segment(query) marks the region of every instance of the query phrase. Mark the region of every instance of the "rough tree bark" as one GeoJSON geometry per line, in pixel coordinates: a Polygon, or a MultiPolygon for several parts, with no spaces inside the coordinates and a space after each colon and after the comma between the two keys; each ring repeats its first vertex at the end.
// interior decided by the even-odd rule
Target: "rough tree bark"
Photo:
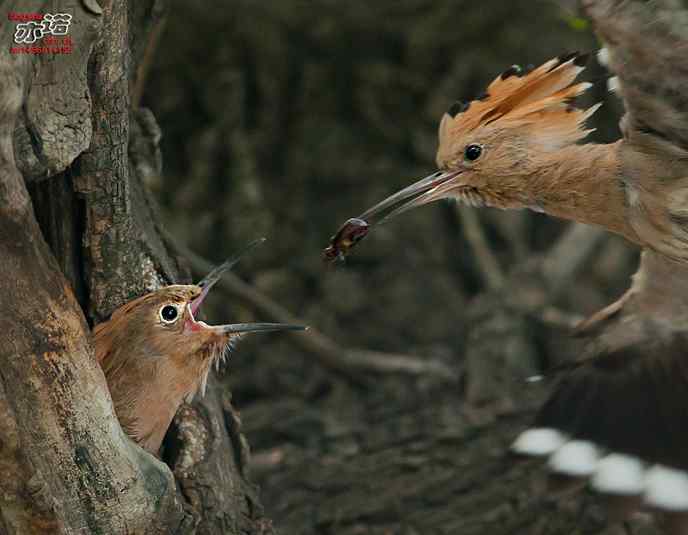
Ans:
{"type": "Polygon", "coordinates": [[[166,441],[162,461],[141,450],[124,435],[117,422],[104,378],[94,359],[89,326],[102,320],[126,300],[182,278],[178,263],[160,239],[154,207],[141,182],[147,173],[159,173],[158,132],[152,113],[134,108],[131,96],[146,70],[137,68],[147,55],[147,44],[157,37],[165,9],[161,1],[21,1],[2,3],[0,34],[0,211],[0,292],[4,313],[0,317],[0,413],[2,436],[0,443],[0,532],[5,533],[272,533],[253,488],[245,476],[246,446],[226,393],[215,385],[205,398],[181,410],[166,441]],[[74,45],[72,54],[10,54],[15,24],[8,22],[8,12],[23,13],[69,12],[73,17],[69,32],[74,45]]]}

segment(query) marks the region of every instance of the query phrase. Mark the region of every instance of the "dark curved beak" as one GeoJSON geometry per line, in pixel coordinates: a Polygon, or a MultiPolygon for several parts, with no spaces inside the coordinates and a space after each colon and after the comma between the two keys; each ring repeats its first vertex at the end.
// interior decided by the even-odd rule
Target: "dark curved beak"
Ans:
{"type": "Polygon", "coordinates": [[[422,179],[394,194],[364,212],[359,218],[371,224],[380,224],[410,209],[444,197],[447,189],[451,187],[450,182],[459,175],[462,171],[438,171],[429,176],[422,179]]]}
{"type": "Polygon", "coordinates": [[[299,325],[274,323],[241,323],[237,324],[233,324],[223,325],[215,327],[218,331],[229,334],[238,334],[256,332],[292,331],[303,331],[308,329],[308,327],[299,325]]]}
{"type": "Polygon", "coordinates": [[[220,279],[226,272],[230,270],[249,252],[266,241],[266,238],[262,237],[250,243],[237,253],[215,268],[196,285],[202,288],[201,294],[190,303],[192,314],[195,314],[210,290],[220,279]]]}
{"type": "Polygon", "coordinates": [[[227,334],[238,334],[254,332],[297,331],[307,330],[308,327],[299,325],[275,323],[247,323],[231,324],[211,326],[195,319],[195,314],[212,287],[216,284],[227,271],[231,270],[234,265],[249,252],[259,245],[265,242],[266,238],[262,237],[250,243],[240,251],[215,268],[199,282],[196,284],[202,289],[200,294],[187,305],[190,311],[190,321],[192,326],[192,330],[207,329],[217,332],[227,334]]]}
{"type": "Polygon", "coordinates": [[[438,171],[422,179],[394,194],[372,207],[358,217],[347,220],[330,240],[330,244],[323,250],[323,259],[327,262],[334,262],[341,261],[351,249],[366,236],[373,225],[383,223],[395,216],[415,207],[446,197],[449,191],[457,185],[452,182],[462,171],[438,171]]]}

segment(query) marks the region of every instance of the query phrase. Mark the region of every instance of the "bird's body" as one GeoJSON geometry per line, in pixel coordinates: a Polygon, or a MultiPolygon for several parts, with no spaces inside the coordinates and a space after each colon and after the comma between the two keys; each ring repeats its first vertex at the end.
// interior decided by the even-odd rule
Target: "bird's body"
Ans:
{"type": "Polygon", "coordinates": [[[220,266],[197,285],[171,285],[128,302],[114,312],[109,320],[96,326],[94,330],[94,341],[97,359],[104,372],[118,418],[122,427],[131,438],[145,449],[153,453],[158,451],[169,426],[181,403],[190,401],[197,393],[204,394],[211,366],[225,356],[232,345],[243,333],[303,329],[293,325],[255,323],[211,326],[195,318],[202,302],[210,289],[239,258],[235,257],[220,266]]]}
{"type": "Polygon", "coordinates": [[[577,110],[572,101],[592,85],[574,82],[586,59],[577,54],[555,58],[526,74],[515,65],[496,78],[478,100],[453,106],[440,122],[437,161],[439,171],[393,195],[359,216],[370,224],[435,200],[452,197],[471,205],[505,208],[528,208],[557,217],[600,226],[643,248],[641,264],[630,288],[619,300],[585,321],[579,330],[588,337],[587,349],[570,372],[564,375],[536,419],[535,427],[520,435],[513,446],[518,453],[546,457],[551,469],[576,481],[590,481],[594,489],[626,503],[625,512],[642,507],[670,516],[669,534],[688,534],[688,350],[688,83],[688,13],[671,0],[651,2],[588,0],[583,3],[607,46],[601,56],[617,77],[613,84],[627,109],[621,124],[623,138],[612,144],[578,144],[590,132],[585,125],[597,106],[577,110]]]}
{"type": "Polygon", "coordinates": [[[196,393],[204,390],[211,364],[223,354],[230,340],[229,335],[210,332],[203,336],[190,336],[191,332],[183,332],[194,324],[184,306],[202,293],[198,286],[173,285],[131,301],[114,312],[110,320],[95,327],[94,334],[97,359],[105,374],[120,423],[125,431],[144,448],[153,451],[157,450],[180,404],[185,400],[191,400],[196,393]],[[179,307],[182,316],[176,325],[167,326],[158,316],[159,309],[167,305],[179,307]]]}

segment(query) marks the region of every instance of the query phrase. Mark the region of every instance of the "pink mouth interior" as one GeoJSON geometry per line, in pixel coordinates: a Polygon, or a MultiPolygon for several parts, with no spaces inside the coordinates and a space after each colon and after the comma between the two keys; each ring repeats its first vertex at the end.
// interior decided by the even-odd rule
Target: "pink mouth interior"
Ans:
{"type": "Polygon", "coordinates": [[[190,308],[193,316],[195,315],[202,303],[206,297],[210,289],[210,286],[205,286],[202,290],[201,294],[190,303],[190,308]]]}
{"type": "Polygon", "coordinates": [[[195,316],[208,293],[211,287],[207,286],[202,291],[200,295],[194,299],[187,305],[189,314],[189,319],[187,319],[186,326],[190,331],[196,332],[208,328],[204,321],[197,321],[195,316]]]}
{"type": "Polygon", "coordinates": [[[186,306],[188,307],[189,317],[186,321],[185,325],[185,329],[194,332],[210,329],[211,327],[203,321],[196,320],[192,306],[193,306],[193,302],[186,306]]]}

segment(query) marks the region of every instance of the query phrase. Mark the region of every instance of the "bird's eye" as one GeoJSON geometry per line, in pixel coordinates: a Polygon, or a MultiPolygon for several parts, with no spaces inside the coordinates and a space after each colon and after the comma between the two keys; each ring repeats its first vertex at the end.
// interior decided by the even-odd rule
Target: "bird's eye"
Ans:
{"type": "Polygon", "coordinates": [[[481,156],[482,152],[482,146],[475,144],[470,144],[465,148],[464,155],[466,160],[471,161],[475,161],[481,156]]]}
{"type": "Polygon", "coordinates": [[[172,323],[176,321],[178,317],[178,311],[176,306],[167,304],[160,309],[160,316],[161,320],[165,323],[172,323]]]}

